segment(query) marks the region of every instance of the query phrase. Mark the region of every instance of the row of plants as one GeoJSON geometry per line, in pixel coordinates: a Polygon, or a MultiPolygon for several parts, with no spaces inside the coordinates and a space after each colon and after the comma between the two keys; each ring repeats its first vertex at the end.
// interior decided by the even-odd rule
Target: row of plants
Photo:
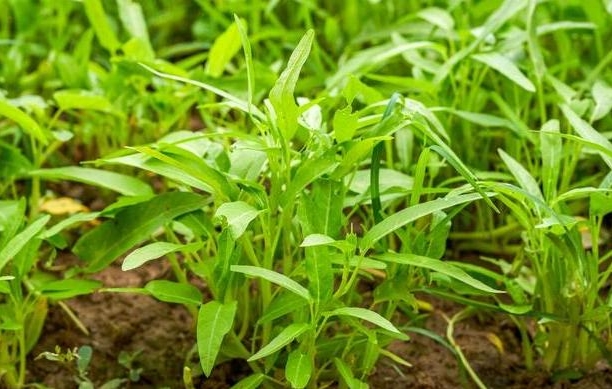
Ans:
{"type": "Polygon", "coordinates": [[[409,367],[410,363],[385,348],[394,340],[408,341],[412,332],[426,333],[450,347],[478,387],[485,387],[452,337],[452,326],[471,314],[504,313],[519,330],[527,369],[545,369],[557,377],[578,377],[612,356],[610,283],[612,264],[606,217],[612,210],[612,174],[610,48],[612,8],[604,1],[410,1],[280,2],[188,1],[176,2],[28,1],[1,0],[0,5],[0,297],[0,381],[11,389],[26,385],[27,358],[40,336],[50,303],[70,311],[64,300],[93,293],[139,293],[184,306],[195,317],[199,365],[185,367],[184,384],[189,389],[195,376],[207,376],[224,360],[243,359],[253,372],[235,387],[317,387],[335,382],[350,388],[367,387],[367,379],[381,357],[409,367]],[[106,288],[90,277],[118,261],[126,272],[152,261],[169,261],[174,278],[149,281],[143,288],[106,288]],[[410,325],[423,303],[418,297],[425,293],[466,307],[450,319],[447,340],[410,325]],[[107,206],[97,213],[51,189],[66,181],[95,187],[107,206]],[[73,252],[82,262],[57,276],[55,262],[65,252],[73,252]]]}

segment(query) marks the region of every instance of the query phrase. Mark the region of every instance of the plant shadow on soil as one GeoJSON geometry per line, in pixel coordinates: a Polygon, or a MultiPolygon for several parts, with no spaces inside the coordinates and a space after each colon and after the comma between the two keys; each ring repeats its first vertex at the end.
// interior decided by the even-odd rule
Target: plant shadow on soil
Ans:
{"type": "MultiPolygon", "coordinates": [[[[183,388],[183,368],[186,358],[195,343],[193,320],[188,311],[180,305],[163,303],[143,295],[111,293],[97,293],[68,300],[67,304],[90,333],[86,336],[60,306],[52,304],[40,341],[30,355],[29,368],[29,382],[38,382],[55,389],[76,388],[73,371],[58,363],[34,357],[45,351],[53,351],[57,345],[65,350],[88,344],[94,349],[88,377],[99,387],[109,379],[127,377],[127,369],[118,363],[117,358],[121,350],[130,353],[140,352],[134,362],[134,367],[143,369],[139,381],[126,383],[124,387],[133,389],[156,388],[183,388]]],[[[609,366],[601,366],[594,372],[574,382],[551,382],[543,372],[527,372],[522,363],[518,332],[510,319],[502,315],[481,315],[468,318],[455,326],[454,336],[457,343],[475,371],[488,388],[544,388],[557,389],[572,388],[581,389],[612,388],[612,371],[609,366]],[[492,341],[496,336],[503,345],[503,351],[492,341]]],[[[476,387],[465,374],[461,374],[455,356],[446,348],[429,338],[415,333],[410,333],[411,341],[392,343],[389,349],[414,365],[408,369],[382,357],[369,381],[371,388],[418,388],[422,389],[471,388],[476,387]]],[[[123,272],[119,266],[112,266],[95,276],[108,287],[140,287],[150,280],[166,277],[170,270],[161,262],[156,262],[129,272],[123,272]]],[[[250,373],[246,363],[231,360],[216,367],[211,378],[195,381],[195,388],[228,388],[250,373]]],[[[444,337],[447,323],[443,315],[450,316],[461,308],[456,304],[420,295],[435,308],[423,323],[426,328],[444,337]]]]}

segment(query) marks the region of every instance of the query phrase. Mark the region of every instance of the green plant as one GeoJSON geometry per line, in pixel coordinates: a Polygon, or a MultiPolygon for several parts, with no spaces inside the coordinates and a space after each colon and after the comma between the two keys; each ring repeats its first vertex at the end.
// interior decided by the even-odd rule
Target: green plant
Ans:
{"type": "MultiPolygon", "coordinates": [[[[424,274],[438,275],[445,285],[466,284],[483,295],[500,292],[472,277],[457,266],[440,261],[451,216],[441,212],[483,198],[490,201],[473,175],[426,121],[433,117],[415,101],[404,101],[397,96],[388,101],[374,101],[361,110],[351,113],[351,103],[366,87],[359,83],[350,83],[344,93],[348,105],[333,117],[333,132],[326,131],[321,107],[313,102],[297,105],[293,94],[300,71],[310,51],[314,33],[308,32],[301,40],[270,93],[265,114],[252,104],[252,96],[246,101],[206,84],[153,71],[159,76],[197,85],[221,95],[253,119],[260,137],[237,131],[219,131],[215,134],[175,132],[150,145],[131,147],[133,151],[103,158],[99,163],[135,166],[163,176],[181,190],[132,200],[112,207],[113,218],[85,235],[74,246],[75,253],[87,262],[87,272],[99,271],[125,252],[154,236],[156,241],[132,251],[123,261],[123,270],[130,270],[158,257],[168,256],[178,282],[153,279],[143,288],[113,288],[106,291],[147,293],[163,301],[186,304],[197,318],[198,349],[203,373],[209,375],[217,362],[233,358],[246,358],[254,372],[243,384],[256,385],[278,381],[274,370],[284,370],[284,382],[294,387],[313,387],[330,379],[334,370],[348,387],[361,386],[381,355],[403,364],[407,363],[383,348],[392,338],[407,339],[391,322],[398,301],[412,302],[410,292],[424,283],[424,274]],[[371,178],[358,169],[393,133],[408,127],[425,139],[433,139],[431,149],[448,160],[469,183],[467,187],[444,191],[448,195],[421,203],[419,193],[425,191],[422,181],[413,183],[411,205],[383,220],[380,186],[387,183],[387,173],[380,180],[380,167],[373,167],[371,178]],[[364,300],[357,292],[360,282],[374,274],[381,274],[387,279],[375,293],[375,301],[364,300]],[[343,209],[367,207],[360,225],[373,225],[362,237],[355,234],[343,209]],[[201,292],[188,282],[191,273],[203,279],[214,300],[204,303],[201,292]],[[404,244],[398,246],[391,234],[427,215],[433,219],[399,235],[404,244]],[[345,199],[349,188],[365,188],[369,190],[356,189],[358,196],[348,203],[345,199]],[[116,242],[111,247],[92,249],[104,241],[116,242]],[[194,188],[211,194],[207,197],[194,192],[194,188]],[[408,244],[411,234],[418,235],[414,244],[408,244]],[[245,282],[244,276],[257,278],[257,282],[245,282]],[[391,252],[389,246],[403,249],[402,253],[391,252]]],[[[251,67],[250,50],[243,28],[239,26],[245,51],[247,68],[251,67]]],[[[431,159],[421,158],[422,170],[431,159]]],[[[249,91],[254,79],[250,68],[249,91]]]]}
{"type": "MultiPolygon", "coordinates": [[[[77,384],[79,389],[94,389],[94,384],[89,377],[89,370],[93,354],[93,349],[86,345],[72,350],[67,349],[64,353],[58,345],[53,352],[46,351],[38,355],[36,359],[44,358],[50,361],[57,362],[74,371],[74,379],[77,384]]],[[[123,350],[118,357],[118,363],[128,370],[128,378],[114,378],[101,385],[99,389],[115,389],[123,387],[129,382],[138,382],[140,378],[141,369],[136,369],[132,366],[134,358],[140,353],[129,354],[123,350]]]]}

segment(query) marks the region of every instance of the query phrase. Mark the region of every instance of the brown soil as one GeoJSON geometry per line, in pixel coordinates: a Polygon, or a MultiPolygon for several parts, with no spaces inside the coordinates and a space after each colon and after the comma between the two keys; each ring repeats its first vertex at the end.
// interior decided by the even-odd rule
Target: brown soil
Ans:
{"type": "MultiPolygon", "coordinates": [[[[53,351],[57,344],[64,349],[90,345],[94,351],[89,376],[97,388],[110,379],[127,377],[128,370],[117,362],[120,351],[138,353],[133,367],[142,369],[139,382],[124,383],[124,388],[183,388],[182,369],[195,341],[192,317],[182,306],[162,303],[143,295],[108,293],[98,293],[69,300],[67,304],[88,330],[90,335],[85,335],[58,305],[52,306],[41,340],[31,355],[29,376],[30,382],[38,382],[55,389],[76,388],[73,371],[59,363],[33,357],[45,351],[53,351]]],[[[518,335],[515,327],[505,315],[481,315],[460,322],[455,326],[454,337],[471,366],[488,388],[552,388],[556,389],[573,388],[612,388],[612,369],[604,364],[594,372],[575,382],[551,382],[543,372],[527,372],[522,362],[518,335]]],[[[390,350],[414,365],[409,368],[400,366],[385,357],[380,360],[370,380],[370,388],[419,388],[424,389],[477,388],[469,376],[460,368],[456,358],[450,350],[426,336],[410,332],[410,342],[397,342],[390,345],[390,350]]],[[[123,272],[117,267],[111,267],[95,276],[107,286],[143,286],[149,279],[166,277],[169,271],[160,261],[131,272],[123,272]]],[[[211,378],[196,383],[196,388],[228,388],[249,373],[243,362],[226,362],[216,368],[211,378]]],[[[435,309],[422,324],[429,330],[445,338],[447,323],[446,318],[457,312],[461,307],[440,300],[428,299],[435,309]]],[[[192,366],[197,366],[197,361],[188,362],[192,366]]]]}

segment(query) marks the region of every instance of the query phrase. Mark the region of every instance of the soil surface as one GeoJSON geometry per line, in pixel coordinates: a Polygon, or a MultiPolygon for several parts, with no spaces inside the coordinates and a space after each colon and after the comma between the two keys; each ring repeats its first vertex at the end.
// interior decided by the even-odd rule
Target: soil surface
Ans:
{"type": "MultiPolygon", "coordinates": [[[[118,354],[123,351],[135,355],[132,368],[141,370],[136,382],[126,380],[120,388],[183,388],[183,365],[197,367],[197,359],[188,357],[195,342],[193,321],[186,309],[179,305],[162,303],[143,295],[116,293],[97,293],[93,295],[70,299],[66,304],[90,334],[85,334],[60,305],[52,305],[40,342],[31,353],[29,364],[29,381],[43,384],[55,389],[76,388],[75,368],[35,357],[44,351],[53,351],[57,345],[64,350],[87,345],[93,347],[93,355],[88,376],[98,388],[111,379],[128,377],[129,371],[118,362],[118,354]]],[[[454,339],[478,376],[488,388],[547,388],[562,389],[566,388],[597,389],[612,388],[612,369],[604,363],[590,374],[577,381],[552,382],[544,372],[527,372],[522,361],[518,331],[507,316],[480,314],[456,323],[454,331],[454,339]]],[[[411,340],[407,342],[394,342],[389,349],[411,363],[413,367],[402,367],[386,358],[381,358],[370,380],[370,388],[420,388],[424,389],[471,388],[477,387],[450,350],[429,337],[410,332],[411,340]]],[[[162,260],[125,273],[115,265],[95,276],[109,287],[143,286],[149,280],[169,277],[170,272],[162,260]]],[[[195,388],[228,388],[249,373],[244,363],[233,361],[218,366],[208,380],[198,378],[194,380],[195,388]]],[[[419,296],[429,302],[433,309],[421,324],[428,330],[446,339],[447,319],[460,310],[458,305],[424,296],[419,296]]]]}

